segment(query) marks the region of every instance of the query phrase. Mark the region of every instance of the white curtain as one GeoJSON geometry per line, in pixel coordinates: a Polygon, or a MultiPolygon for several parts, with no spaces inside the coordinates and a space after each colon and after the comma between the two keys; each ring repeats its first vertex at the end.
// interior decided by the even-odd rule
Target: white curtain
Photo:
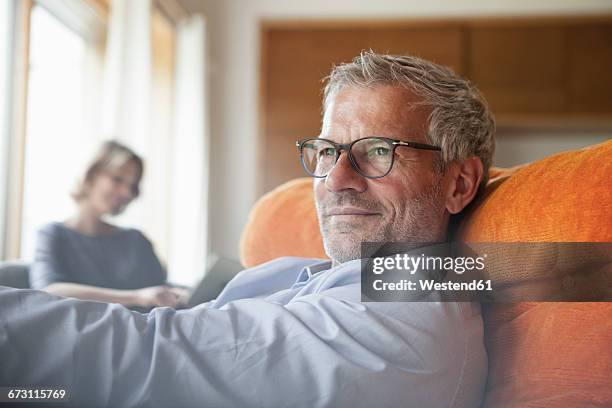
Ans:
{"type": "Polygon", "coordinates": [[[103,127],[103,133],[114,136],[127,143],[140,152],[146,152],[148,135],[150,131],[149,123],[151,110],[152,76],[151,19],[152,5],[150,0],[111,0],[107,39],[107,50],[105,64],[105,85],[103,127]]]}
{"type": "Polygon", "coordinates": [[[11,45],[13,36],[14,3],[11,1],[2,1],[0,5],[0,91],[0,133],[0,239],[0,259],[5,259],[6,220],[8,211],[7,205],[8,191],[9,159],[8,150],[9,152],[10,127],[9,114],[10,116],[9,102],[12,92],[10,80],[11,73],[12,59],[11,45]]]}
{"type": "Polygon", "coordinates": [[[118,222],[141,229],[153,242],[159,256],[167,263],[170,282],[191,285],[202,276],[207,248],[207,211],[205,198],[208,184],[207,130],[205,113],[204,26],[202,17],[191,16],[175,22],[168,28],[162,24],[151,0],[111,0],[110,5],[110,16],[106,55],[102,131],[101,138],[116,138],[131,147],[145,159],[145,170],[141,197],[132,204],[118,222]],[[160,31],[163,37],[160,45],[155,42],[160,31]],[[171,59],[164,58],[169,52],[173,54],[171,59]]]}
{"type": "Polygon", "coordinates": [[[208,190],[208,139],[206,110],[205,67],[204,60],[205,56],[203,40],[204,36],[204,20],[199,16],[193,16],[179,24],[177,33],[176,84],[174,119],[174,129],[175,139],[173,155],[173,190],[171,208],[171,229],[170,268],[174,273],[173,278],[184,284],[194,284],[204,271],[205,255],[208,251],[207,230],[208,211],[206,198],[208,190]]]}

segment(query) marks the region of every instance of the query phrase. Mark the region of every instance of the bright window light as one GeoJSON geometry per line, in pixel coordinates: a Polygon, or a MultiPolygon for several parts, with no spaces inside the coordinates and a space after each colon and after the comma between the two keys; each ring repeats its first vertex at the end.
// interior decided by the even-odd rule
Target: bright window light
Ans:
{"type": "MultiPolygon", "coordinates": [[[[11,66],[13,61],[11,51],[12,35],[13,3],[9,1],[0,1],[0,197],[2,197],[0,204],[0,215],[6,214],[7,202],[6,197],[8,185],[8,144],[10,127],[9,126],[9,112],[11,93],[10,78],[11,66]]],[[[4,257],[5,237],[6,220],[4,216],[0,216],[0,256],[4,257]]]]}
{"type": "Polygon", "coordinates": [[[84,130],[83,118],[86,41],[39,5],[32,9],[29,59],[29,70],[26,141],[21,253],[23,259],[31,260],[34,252],[37,228],[50,221],[66,219],[75,210],[70,194],[81,169],[84,146],[89,146],[84,130]]]}

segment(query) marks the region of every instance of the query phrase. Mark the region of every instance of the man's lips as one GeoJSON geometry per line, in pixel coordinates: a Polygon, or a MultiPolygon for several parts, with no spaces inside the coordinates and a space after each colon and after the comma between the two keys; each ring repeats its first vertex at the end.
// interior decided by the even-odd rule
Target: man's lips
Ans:
{"type": "Polygon", "coordinates": [[[379,215],[379,213],[372,212],[372,211],[354,207],[337,207],[330,210],[326,212],[326,216],[347,215],[362,216],[366,216],[379,215]]]}

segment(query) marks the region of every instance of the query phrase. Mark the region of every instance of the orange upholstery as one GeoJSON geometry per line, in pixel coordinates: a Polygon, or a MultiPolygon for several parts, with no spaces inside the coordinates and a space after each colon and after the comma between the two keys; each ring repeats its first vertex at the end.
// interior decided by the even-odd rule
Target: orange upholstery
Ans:
{"type": "Polygon", "coordinates": [[[461,237],[467,241],[494,242],[603,242],[612,241],[612,140],[604,143],[581,150],[558,154],[524,167],[515,168],[517,172],[501,184],[503,176],[491,180],[484,197],[465,216],[461,237]]]}
{"type": "Polygon", "coordinates": [[[485,338],[489,362],[489,373],[483,408],[524,407],[558,407],[562,408],[597,407],[612,407],[612,388],[609,383],[612,376],[612,302],[592,303],[557,303],[553,302],[537,303],[526,303],[488,306],[484,307],[485,338]]]}
{"type": "MultiPolygon", "coordinates": [[[[492,305],[484,307],[485,337],[489,358],[489,374],[484,407],[559,407],[612,406],[612,303],[551,303],[492,305]]],[[[466,210],[457,235],[458,239],[475,242],[567,242],[612,242],[612,140],[586,149],[559,154],[529,165],[510,169],[491,169],[489,183],[481,197],[466,210]]],[[[248,267],[285,255],[324,257],[313,201],[311,178],[293,180],[269,193],[256,204],[242,238],[241,249],[243,264],[248,267]]]]}
{"type": "Polygon", "coordinates": [[[242,264],[248,268],[282,256],[295,256],[319,258],[327,258],[324,251],[317,218],[312,189],[312,178],[308,177],[294,180],[281,185],[264,196],[254,205],[242,235],[240,244],[241,260],[242,264]]]}
{"type": "MultiPolygon", "coordinates": [[[[489,374],[484,407],[561,407],[612,406],[612,303],[555,303],[551,302],[484,306],[486,341],[489,359],[489,374]]],[[[475,242],[612,242],[612,140],[586,149],[558,154],[518,170],[508,178],[507,174],[492,180],[484,196],[468,210],[459,233],[459,239],[475,242]]]]}

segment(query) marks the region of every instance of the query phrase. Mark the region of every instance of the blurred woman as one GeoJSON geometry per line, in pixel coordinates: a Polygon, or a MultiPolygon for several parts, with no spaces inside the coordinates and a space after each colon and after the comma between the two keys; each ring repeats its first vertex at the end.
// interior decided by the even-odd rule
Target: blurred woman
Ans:
{"type": "Polygon", "coordinates": [[[76,214],[64,222],[50,223],[39,230],[34,262],[30,270],[30,280],[31,286],[60,296],[114,303],[145,308],[160,306],[176,307],[185,300],[186,294],[184,290],[166,286],[166,273],[155,254],[151,243],[141,232],[135,229],[118,227],[105,221],[103,217],[119,215],[139,194],[139,187],[144,168],[142,159],[128,148],[114,141],[105,142],[87,169],[83,178],[73,195],[78,207],[76,214]]]}

